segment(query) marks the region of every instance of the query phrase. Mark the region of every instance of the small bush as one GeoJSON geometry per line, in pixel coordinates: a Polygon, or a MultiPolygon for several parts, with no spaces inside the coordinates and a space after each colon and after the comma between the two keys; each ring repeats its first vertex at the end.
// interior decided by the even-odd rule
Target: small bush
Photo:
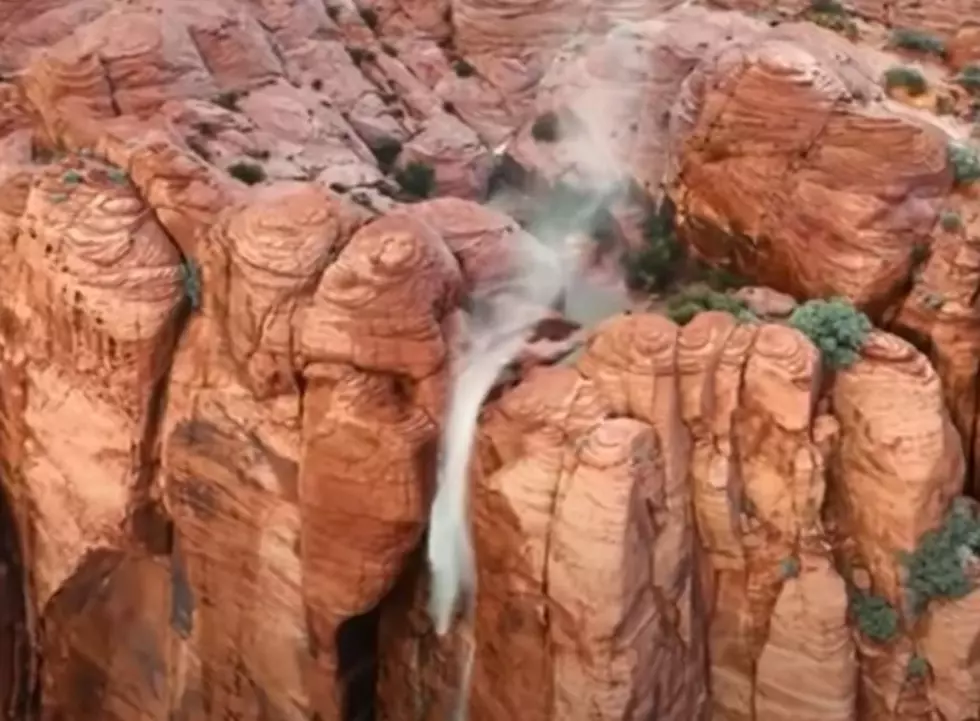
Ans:
{"type": "Polygon", "coordinates": [[[960,214],[954,211],[947,210],[940,213],[940,224],[943,230],[947,232],[957,232],[963,229],[963,223],[960,214]]]}
{"type": "Polygon", "coordinates": [[[216,95],[212,100],[213,103],[230,111],[237,111],[239,108],[239,102],[241,98],[241,94],[234,91],[227,91],[216,95]]]}
{"type": "Polygon", "coordinates": [[[371,8],[363,8],[358,12],[367,27],[373,30],[377,28],[378,22],[378,16],[376,11],[371,8]]]}
{"type": "Polygon", "coordinates": [[[819,13],[813,13],[808,17],[814,23],[833,31],[841,33],[852,40],[857,38],[859,34],[857,25],[851,18],[843,14],[819,13]]]}
{"type": "Polygon", "coordinates": [[[975,64],[971,64],[964,67],[961,71],[955,78],[955,82],[972,94],[980,93],[980,65],[975,64]]]}
{"type": "Polygon", "coordinates": [[[968,184],[980,179],[980,160],[975,149],[966,144],[951,142],[947,148],[947,156],[952,167],[956,184],[968,184]]]}
{"type": "Polygon", "coordinates": [[[834,298],[829,300],[811,300],[796,308],[791,315],[789,321],[790,325],[805,334],[820,351],[825,363],[833,368],[847,368],[857,360],[859,350],[872,329],[872,325],[867,315],[859,311],[848,301],[842,298],[834,298]]]}
{"type": "Polygon", "coordinates": [[[917,654],[913,654],[909,659],[906,669],[906,674],[908,678],[916,679],[923,678],[929,673],[930,665],[926,658],[917,654]]]}
{"type": "Polygon", "coordinates": [[[458,77],[465,78],[473,76],[476,72],[475,67],[470,63],[464,59],[458,59],[453,64],[453,70],[458,77]]]}
{"type": "Polygon", "coordinates": [[[928,84],[921,72],[914,68],[906,66],[897,66],[888,69],[884,75],[884,85],[887,90],[892,90],[899,87],[903,87],[910,96],[919,96],[925,93],[928,89],[928,84]]]}
{"type": "Polygon", "coordinates": [[[794,578],[798,577],[800,569],[800,561],[795,557],[790,556],[781,560],[780,565],[780,576],[784,579],[794,578]]]}
{"type": "Polygon", "coordinates": [[[108,171],[107,175],[110,181],[111,182],[116,185],[124,185],[128,183],[129,177],[125,171],[119,168],[113,168],[108,171]]]}
{"type": "Polygon", "coordinates": [[[375,142],[371,145],[371,149],[377,160],[380,168],[384,172],[388,172],[395,162],[402,149],[402,143],[396,138],[389,136],[385,136],[375,142]]]}
{"type": "Polygon", "coordinates": [[[901,561],[905,571],[905,584],[908,603],[912,611],[917,614],[924,610],[930,601],[937,598],[955,599],[965,597],[974,587],[967,573],[967,566],[980,548],[980,522],[966,500],[961,498],[954,502],[941,527],[927,532],[920,539],[914,552],[902,555],[901,561]]]}
{"type": "Polygon", "coordinates": [[[929,33],[913,29],[895,29],[891,37],[891,45],[908,50],[936,55],[943,58],[946,53],[946,46],[942,39],[929,33]]]}
{"type": "Polygon", "coordinates": [[[882,597],[852,589],[850,604],[850,611],[857,624],[859,630],[868,638],[878,643],[885,643],[894,637],[898,630],[898,612],[882,597]]]}
{"type": "Polygon", "coordinates": [[[348,49],[348,54],[354,64],[359,66],[366,62],[372,62],[377,58],[372,51],[365,49],[356,47],[348,49]]]}
{"type": "Polygon", "coordinates": [[[685,289],[669,300],[667,304],[667,314],[677,325],[685,325],[701,312],[708,311],[721,311],[729,313],[741,322],[749,322],[756,319],[743,302],[729,295],[714,290],[705,286],[692,286],[685,289]]]}
{"type": "Polygon", "coordinates": [[[645,244],[642,250],[624,256],[623,263],[626,282],[630,288],[647,292],[657,292],[667,287],[675,278],[686,257],[685,248],[676,237],[674,207],[668,201],[648,215],[644,227],[645,244]]]}
{"type": "Polygon", "coordinates": [[[533,138],[539,142],[554,142],[558,140],[560,133],[560,122],[556,113],[552,111],[547,111],[536,118],[531,127],[531,133],[533,138]]]}
{"type": "Polygon", "coordinates": [[[417,198],[428,198],[435,188],[435,170],[430,166],[421,162],[411,162],[404,168],[398,171],[395,176],[396,181],[404,191],[417,198]]]}
{"type": "Polygon", "coordinates": [[[249,185],[255,185],[265,180],[267,176],[265,171],[259,164],[240,161],[228,166],[228,173],[233,177],[249,185]]]}
{"type": "Polygon", "coordinates": [[[190,303],[192,310],[196,310],[200,307],[201,293],[201,285],[199,269],[197,265],[193,259],[185,258],[180,265],[181,279],[185,296],[190,303]]]}
{"type": "Polygon", "coordinates": [[[62,182],[67,185],[73,186],[82,183],[84,179],[82,175],[78,171],[72,170],[67,170],[62,176],[62,182]]]}
{"type": "Polygon", "coordinates": [[[809,11],[817,13],[832,15],[842,15],[846,13],[845,9],[840,3],[835,0],[811,0],[809,7],[809,11]]]}
{"type": "Polygon", "coordinates": [[[936,311],[941,310],[945,304],[946,300],[942,294],[931,292],[926,294],[923,300],[924,305],[931,310],[936,311]]]}

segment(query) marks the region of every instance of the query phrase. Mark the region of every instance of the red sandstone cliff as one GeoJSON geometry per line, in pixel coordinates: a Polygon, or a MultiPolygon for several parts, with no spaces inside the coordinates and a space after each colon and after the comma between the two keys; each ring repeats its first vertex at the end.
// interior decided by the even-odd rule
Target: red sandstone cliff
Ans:
{"type": "MultiPolygon", "coordinates": [[[[540,3],[531,8],[498,1],[347,4],[302,0],[0,1],[0,453],[4,509],[0,582],[0,700],[9,718],[57,721],[352,720],[368,706],[389,721],[443,721],[458,700],[461,661],[474,649],[467,709],[472,721],[690,721],[967,721],[980,715],[980,618],[973,505],[959,494],[977,490],[980,205],[949,152],[951,141],[969,143],[971,99],[951,78],[980,57],[980,32],[957,20],[980,8],[858,2],[827,16],[800,2],[713,11],[679,2],[540,3]],[[645,205],[664,194],[676,205],[678,235],[703,261],[794,297],[746,289],[758,321],[705,311],[682,327],[655,311],[613,316],[588,327],[577,354],[552,363],[568,346],[536,342],[483,409],[470,483],[480,585],[474,618],[438,640],[424,618],[426,578],[417,553],[425,529],[454,346],[471,297],[500,271],[542,204],[540,191],[566,184],[585,198],[626,187],[608,207],[615,247],[637,247],[645,205]],[[844,294],[878,323],[852,367],[831,371],[807,337],[781,320],[798,300],[844,294]],[[941,527],[947,544],[919,557],[958,570],[967,587],[914,604],[906,554],[941,527]],[[943,59],[888,46],[886,25],[927,28],[947,43],[943,59]],[[930,87],[914,96],[880,82],[898,62],[920,65],[930,87]],[[539,121],[551,117],[559,127],[545,139],[539,121]]],[[[568,210],[545,211],[548,226],[568,210]]]]}

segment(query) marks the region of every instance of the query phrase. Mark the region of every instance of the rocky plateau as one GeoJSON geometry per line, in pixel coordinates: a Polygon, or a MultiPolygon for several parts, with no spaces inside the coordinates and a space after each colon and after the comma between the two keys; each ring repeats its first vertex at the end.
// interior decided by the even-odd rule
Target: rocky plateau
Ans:
{"type": "Polygon", "coordinates": [[[0,710],[9,721],[921,721],[980,720],[980,126],[980,1],[685,0],[0,0],[0,710]],[[493,388],[480,413],[469,477],[478,584],[473,612],[440,637],[428,619],[424,543],[454,365],[482,292],[515,270],[517,249],[535,240],[576,254],[577,274],[493,388]]]}

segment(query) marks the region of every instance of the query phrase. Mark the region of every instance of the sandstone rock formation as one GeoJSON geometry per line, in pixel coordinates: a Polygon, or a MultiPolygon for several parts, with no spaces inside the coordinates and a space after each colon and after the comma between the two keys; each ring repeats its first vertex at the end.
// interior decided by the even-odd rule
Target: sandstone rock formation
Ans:
{"type": "MultiPolygon", "coordinates": [[[[875,39],[882,23],[928,27],[949,43],[943,61],[958,72],[978,57],[975,30],[954,17],[973,8],[847,5],[860,25],[856,43],[810,21],[805,3],[711,10],[688,3],[341,2],[190,0],[0,0],[0,443],[0,701],[9,719],[133,721],[221,719],[441,721],[461,705],[471,720],[967,721],[980,715],[980,604],[975,511],[962,489],[977,490],[977,198],[949,153],[969,135],[962,115],[936,117],[914,98],[890,97],[878,82],[899,51],[875,39]],[[656,312],[618,314],[583,329],[553,308],[482,411],[471,478],[479,579],[475,613],[437,639],[425,618],[426,576],[420,556],[453,361],[476,301],[512,268],[511,253],[531,229],[555,243],[603,210],[613,244],[643,244],[642,217],[665,196],[677,207],[678,232],[697,259],[758,284],[738,295],[765,323],[707,311],[682,327],[656,312]],[[879,323],[851,368],[832,370],[805,335],[782,322],[800,300],[837,294],[849,297],[879,323]],[[967,585],[924,597],[905,557],[954,522],[933,560],[967,585]],[[565,184],[572,205],[550,206],[535,193],[565,184]]],[[[946,67],[922,59],[933,79],[946,67]]]]}

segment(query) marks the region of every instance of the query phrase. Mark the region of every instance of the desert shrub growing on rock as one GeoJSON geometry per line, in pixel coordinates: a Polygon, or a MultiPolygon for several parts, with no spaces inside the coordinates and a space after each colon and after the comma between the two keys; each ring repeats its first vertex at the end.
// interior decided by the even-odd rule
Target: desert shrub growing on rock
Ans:
{"type": "Polygon", "coordinates": [[[960,72],[955,78],[955,82],[972,94],[980,93],[980,65],[976,64],[971,64],[962,68],[960,72]]]}
{"type": "Polygon", "coordinates": [[[548,111],[538,116],[534,121],[531,127],[531,132],[532,136],[536,141],[543,142],[554,142],[558,140],[560,132],[560,126],[559,119],[556,113],[552,111],[548,111]]]}
{"type": "Polygon", "coordinates": [[[980,179],[980,159],[975,149],[969,145],[957,142],[950,142],[947,147],[948,160],[953,169],[954,179],[957,184],[968,184],[980,179]]]}
{"type": "Polygon", "coordinates": [[[808,301],[794,310],[789,319],[790,325],[806,335],[819,350],[825,363],[833,368],[847,368],[857,360],[859,350],[872,329],[872,323],[866,315],[858,310],[848,301],[842,298],[833,298],[829,300],[816,299],[808,301]]]}
{"type": "Polygon", "coordinates": [[[946,47],[944,41],[940,38],[927,32],[914,29],[900,28],[893,31],[890,42],[892,46],[923,53],[933,54],[939,57],[944,57],[946,53],[946,47]]]}
{"type": "Polygon", "coordinates": [[[861,632],[870,639],[879,643],[885,643],[894,637],[898,629],[898,615],[895,609],[882,597],[852,588],[849,607],[851,614],[861,632]]]}
{"type": "Polygon", "coordinates": [[[800,569],[800,562],[796,557],[790,556],[781,560],[780,565],[780,576],[784,579],[795,578],[799,575],[800,569]]]}
{"type": "Polygon", "coordinates": [[[674,280],[686,257],[685,249],[676,236],[674,210],[669,200],[650,213],[646,220],[644,228],[644,246],[642,250],[625,255],[623,261],[627,285],[632,289],[650,292],[656,292],[664,289],[674,280]]]}
{"type": "Polygon", "coordinates": [[[748,309],[744,302],[731,296],[702,285],[688,287],[670,299],[667,305],[667,313],[670,318],[680,325],[685,325],[689,322],[699,313],[705,311],[721,311],[729,313],[742,322],[749,322],[755,320],[755,316],[748,309]]]}
{"type": "Polygon", "coordinates": [[[914,68],[906,66],[895,66],[885,71],[884,76],[884,85],[887,90],[892,90],[899,87],[903,88],[912,96],[918,96],[924,94],[928,88],[928,84],[925,78],[921,72],[914,68]]]}
{"type": "Polygon", "coordinates": [[[947,232],[956,232],[963,229],[963,223],[960,214],[954,211],[946,210],[941,213],[939,218],[942,229],[947,232]]]}
{"type": "Polygon", "coordinates": [[[395,162],[402,149],[402,144],[397,138],[390,136],[385,136],[369,144],[370,149],[377,159],[379,167],[383,172],[387,172],[395,162]]]}
{"type": "Polygon", "coordinates": [[[980,523],[967,500],[961,498],[954,502],[941,527],[927,532],[922,536],[913,552],[902,555],[901,559],[905,574],[905,586],[908,603],[913,613],[921,613],[931,600],[939,598],[954,599],[967,595],[974,587],[967,570],[980,548],[980,523]]]}
{"type": "Polygon", "coordinates": [[[926,658],[917,654],[913,654],[909,659],[906,668],[906,673],[909,678],[922,678],[926,676],[930,669],[930,664],[926,658]]]}
{"type": "Polygon", "coordinates": [[[428,198],[432,193],[435,186],[435,170],[426,163],[414,161],[409,163],[403,168],[397,171],[395,175],[395,180],[404,191],[418,198],[428,198]]]}
{"type": "Polygon", "coordinates": [[[266,180],[266,171],[259,165],[255,163],[240,161],[229,166],[228,169],[229,174],[241,181],[249,185],[254,185],[266,180]]]}

